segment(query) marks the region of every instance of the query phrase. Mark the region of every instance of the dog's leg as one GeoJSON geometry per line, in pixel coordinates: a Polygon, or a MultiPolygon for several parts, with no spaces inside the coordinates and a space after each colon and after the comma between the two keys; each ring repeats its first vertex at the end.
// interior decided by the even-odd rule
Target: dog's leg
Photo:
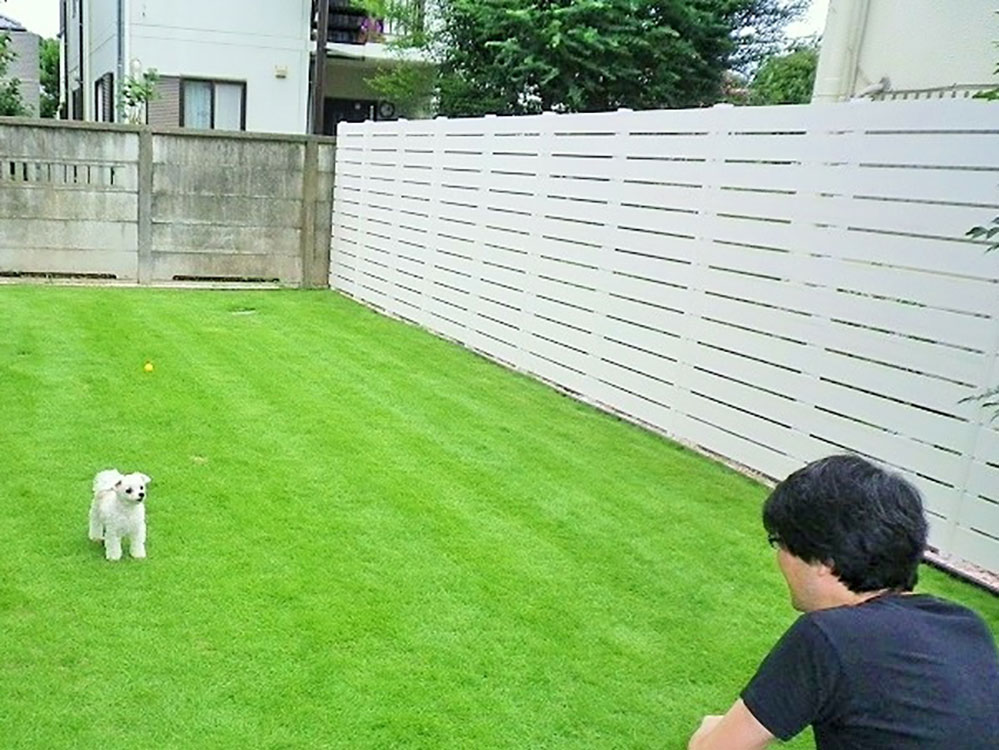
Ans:
{"type": "Polygon", "coordinates": [[[130,538],[130,553],[131,557],[140,559],[146,557],[145,546],[144,547],[146,532],[145,525],[141,524],[130,538]]]}
{"type": "Polygon", "coordinates": [[[107,560],[114,561],[120,560],[122,555],[121,542],[121,537],[109,532],[105,534],[105,555],[107,560]]]}
{"type": "Polygon", "coordinates": [[[100,519],[98,503],[95,497],[90,510],[89,519],[89,539],[92,541],[102,541],[104,537],[103,528],[103,524],[100,519]]]}

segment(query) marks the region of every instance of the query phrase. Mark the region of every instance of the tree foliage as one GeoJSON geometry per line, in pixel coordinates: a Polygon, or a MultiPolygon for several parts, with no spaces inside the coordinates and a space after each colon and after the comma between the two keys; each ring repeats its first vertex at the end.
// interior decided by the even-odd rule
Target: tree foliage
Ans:
{"type": "Polygon", "coordinates": [[[22,98],[20,90],[20,80],[16,78],[6,78],[11,63],[17,55],[10,48],[10,39],[9,34],[3,32],[0,36],[0,116],[26,116],[31,113],[22,98]]]}
{"type": "Polygon", "coordinates": [[[159,98],[159,93],[156,87],[160,77],[156,69],[149,68],[137,76],[129,75],[123,80],[119,94],[119,110],[130,124],[141,124],[146,116],[146,107],[149,102],[159,98]]]}
{"type": "Polygon", "coordinates": [[[991,226],[976,226],[971,228],[965,235],[974,239],[983,239],[991,243],[986,251],[989,252],[999,250],[999,239],[995,239],[996,235],[999,235],[999,215],[991,221],[991,226]]]}
{"type": "Polygon", "coordinates": [[[399,63],[381,65],[376,74],[370,82],[380,95],[395,104],[400,115],[411,117],[429,114],[427,110],[433,100],[437,83],[437,72],[432,65],[399,63]]]}
{"type": "Polygon", "coordinates": [[[58,116],[60,93],[60,47],[57,39],[41,39],[39,43],[40,77],[41,88],[39,113],[41,117],[53,118],[58,116]]]}
{"type": "Polygon", "coordinates": [[[756,72],[749,86],[748,104],[755,105],[804,104],[810,101],[814,85],[818,58],[818,49],[813,45],[794,49],[788,53],[772,57],[763,62],[756,72]]]}
{"type": "Polygon", "coordinates": [[[801,16],[810,4],[810,0],[728,0],[726,9],[728,24],[735,38],[735,46],[728,60],[728,67],[750,77],[762,62],[782,52],[786,48],[785,28],[789,22],[801,16]]]}
{"type": "MultiPolygon", "coordinates": [[[[611,110],[622,107],[637,109],[702,106],[721,100],[723,74],[731,65],[749,66],[779,43],[784,25],[803,10],[803,0],[489,0],[437,0],[429,6],[430,27],[398,42],[398,47],[415,46],[438,64],[432,80],[420,82],[432,91],[439,114],[465,116],[486,114],[528,114],[543,111],[583,112],[611,110]]],[[[385,70],[373,79],[372,84],[387,96],[399,95],[399,78],[392,81],[385,70]]],[[[408,4],[390,0],[370,0],[384,5],[384,13],[408,4]]]]}

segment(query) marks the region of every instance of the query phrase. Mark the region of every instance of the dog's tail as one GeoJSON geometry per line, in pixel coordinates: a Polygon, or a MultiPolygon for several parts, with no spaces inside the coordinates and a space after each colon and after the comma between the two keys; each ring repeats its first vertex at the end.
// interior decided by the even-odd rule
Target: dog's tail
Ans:
{"type": "Polygon", "coordinates": [[[123,475],[116,469],[100,471],[94,478],[93,487],[93,492],[95,493],[112,489],[117,484],[123,479],[123,475]]]}

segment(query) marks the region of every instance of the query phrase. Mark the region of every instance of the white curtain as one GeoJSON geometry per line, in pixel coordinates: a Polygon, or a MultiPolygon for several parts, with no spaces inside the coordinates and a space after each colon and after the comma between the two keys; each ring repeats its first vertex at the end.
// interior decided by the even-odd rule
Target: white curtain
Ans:
{"type": "Polygon", "coordinates": [[[242,130],[243,84],[215,83],[215,119],[214,128],[222,130],[242,130]]]}
{"type": "Polygon", "coordinates": [[[184,101],[184,117],[183,122],[185,127],[189,128],[210,129],[212,125],[212,83],[203,81],[184,81],[183,97],[184,101]]]}

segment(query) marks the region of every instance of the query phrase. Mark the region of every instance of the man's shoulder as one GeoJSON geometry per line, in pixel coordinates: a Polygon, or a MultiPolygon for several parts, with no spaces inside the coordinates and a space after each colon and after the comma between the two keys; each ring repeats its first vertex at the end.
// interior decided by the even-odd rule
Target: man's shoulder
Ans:
{"type": "Polygon", "coordinates": [[[806,613],[806,617],[818,623],[860,620],[905,618],[917,617],[978,620],[982,619],[974,611],[960,604],[927,594],[891,593],[878,596],[857,605],[835,607],[806,613]]]}
{"type": "Polygon", "coordinates": [[[980,616],[972,610],[960,604],[926,594],[891,594],[878,597],[858,605],[837,607],[807,613],[801,617],[835,644],[844,639],[854,642],[881,634],[895,638],[902,634],[920,635],[960,633],[986,636],[991,640],[990,631],[980,616]]]}

